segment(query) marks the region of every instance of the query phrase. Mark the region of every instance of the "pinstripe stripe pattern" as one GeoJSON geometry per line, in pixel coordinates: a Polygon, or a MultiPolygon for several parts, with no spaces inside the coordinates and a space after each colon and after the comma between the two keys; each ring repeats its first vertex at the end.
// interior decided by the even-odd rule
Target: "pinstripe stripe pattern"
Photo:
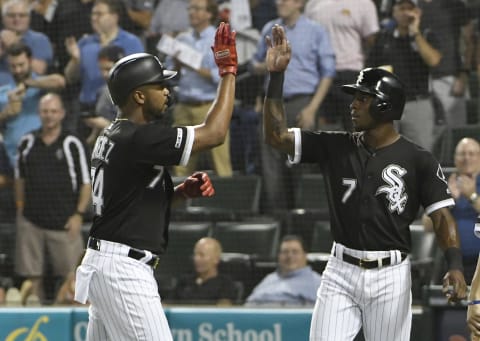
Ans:
{"type": "Polygon", "coordinates": [[[394,265],[368,270],[344,262],[338,257],[331,255],[322,277],[322,281],[317,293],[317,300],[312,317],[310,333],[310,341],[352,341],[362,326],[366,340],[371,341],[410,341],[411,317],[411,286],[410,263],[408,257],[404,262],[400,262],[400,253],[387,251],[368,252],[349,249],[336,243],[338,256],[339,245],[348,254],[360,258],[380,258],[390,256],[394,265]]]}
{"type": "Polygon", "coordinates": [[[102,243],[101,252],[89,249],[85,256],[81,266],[95,269],[88,286],[88,298],[91,304],[89,311],[89,322],[87,332],[87,341],[103,341],[107,340],[130,341],[134,340],[143,341],[172,341],[172,336],[161,303],[156,282],[153,276],[153,271],[151,267],[139,261],[125,256],[128,251],[128,247],[117,243],[102,243]]]}

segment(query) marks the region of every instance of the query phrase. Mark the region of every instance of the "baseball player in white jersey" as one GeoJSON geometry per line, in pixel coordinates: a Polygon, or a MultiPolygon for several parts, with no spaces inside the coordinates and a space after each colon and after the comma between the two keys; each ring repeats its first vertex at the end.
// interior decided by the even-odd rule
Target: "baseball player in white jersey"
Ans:
{"type": "Polygon", "coordinates": [[[292,53],[282,28],[276,25],[273,29],[266,61],[270,76],[264,107],[264,129],[266,142],[289,155],[291,163],[316,162],[321,166],[325,178],[331,218],[331,230],[335,241],[329,261],[323,274],[311,323],[310,341],[352,341],[362,326],[367,341],[410,341],[411,317],[411,288],[410,263],[407,255],[410,250],[410,235],[409,226],[422,206],[433,222],[438,241],[444,251],[449,270],[444,278],[444,290],[449,300],[454,301],[464,298],[466,294],[466,284],[463,276],[462,261],[456,225],[448,209],[454,202],[449,193],[446,181],[440,166],[430,153],[398,134],[393,127],[393,121],[401,118],[405,102],[404,87],[396,75],[379,68],[369,68],[361,71],[355,84],[343,86],[343,90],[352,95],[351,114],[354,133],[301,131],[297,128],[287,129],[284,117],[282,95],[283,75],[292,53]]]}

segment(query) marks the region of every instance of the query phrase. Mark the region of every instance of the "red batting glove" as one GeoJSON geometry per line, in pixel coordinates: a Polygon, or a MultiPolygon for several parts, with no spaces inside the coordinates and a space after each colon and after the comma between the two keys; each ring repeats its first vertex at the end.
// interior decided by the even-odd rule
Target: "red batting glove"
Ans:
{"type": "Polygon", "coordinates": [[[203,172],[196,172],[192,174],[192,175],[185,179],[185,181],[177,187],[177,191],[180,191],[181,194],[187,198],[206,197],[210,197],[214,195],[215,191],[210,179],[207,173],[203,172]]]}
{"type": "Polygon", "coordinates": [[[235,43],[236,31],[230,31],[230,24],[221,22],[217,29],[215,37],[214,46],[211,47],[214,54],[215,61],[219,69],[219,73],[221,77],[229,73],[236,75],[238,65],[236,47],[235,43]]]}

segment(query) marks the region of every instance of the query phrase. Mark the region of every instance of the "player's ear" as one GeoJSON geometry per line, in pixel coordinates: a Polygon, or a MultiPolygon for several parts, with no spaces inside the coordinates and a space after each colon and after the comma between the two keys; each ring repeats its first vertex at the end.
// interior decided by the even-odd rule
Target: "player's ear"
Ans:
{"type": "Polygon", "coordinates": [[[134,90],[133,97],[134,101],[139,105],[143,105],[145,101],[145,97],[144,93],[140,90],[136,90],[135,92],[134,90]]]}

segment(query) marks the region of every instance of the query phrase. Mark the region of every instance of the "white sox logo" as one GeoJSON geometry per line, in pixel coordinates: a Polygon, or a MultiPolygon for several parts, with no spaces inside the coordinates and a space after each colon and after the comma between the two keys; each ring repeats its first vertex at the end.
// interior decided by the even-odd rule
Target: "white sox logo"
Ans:
{"type": "Polygon", "coordinates": [[[393,164],[393,165],[386,166],[382,172],[382,177],[387,184],[378,188],[375,195],[382,193],[386,193],[386,197],[390,204],[388,208],[392,214],[395,210],[400,215],[404,210],[407,202],[408,196],[405,192],[405,184],[402,178],[408,171],[397,165],[393,164]]]}

